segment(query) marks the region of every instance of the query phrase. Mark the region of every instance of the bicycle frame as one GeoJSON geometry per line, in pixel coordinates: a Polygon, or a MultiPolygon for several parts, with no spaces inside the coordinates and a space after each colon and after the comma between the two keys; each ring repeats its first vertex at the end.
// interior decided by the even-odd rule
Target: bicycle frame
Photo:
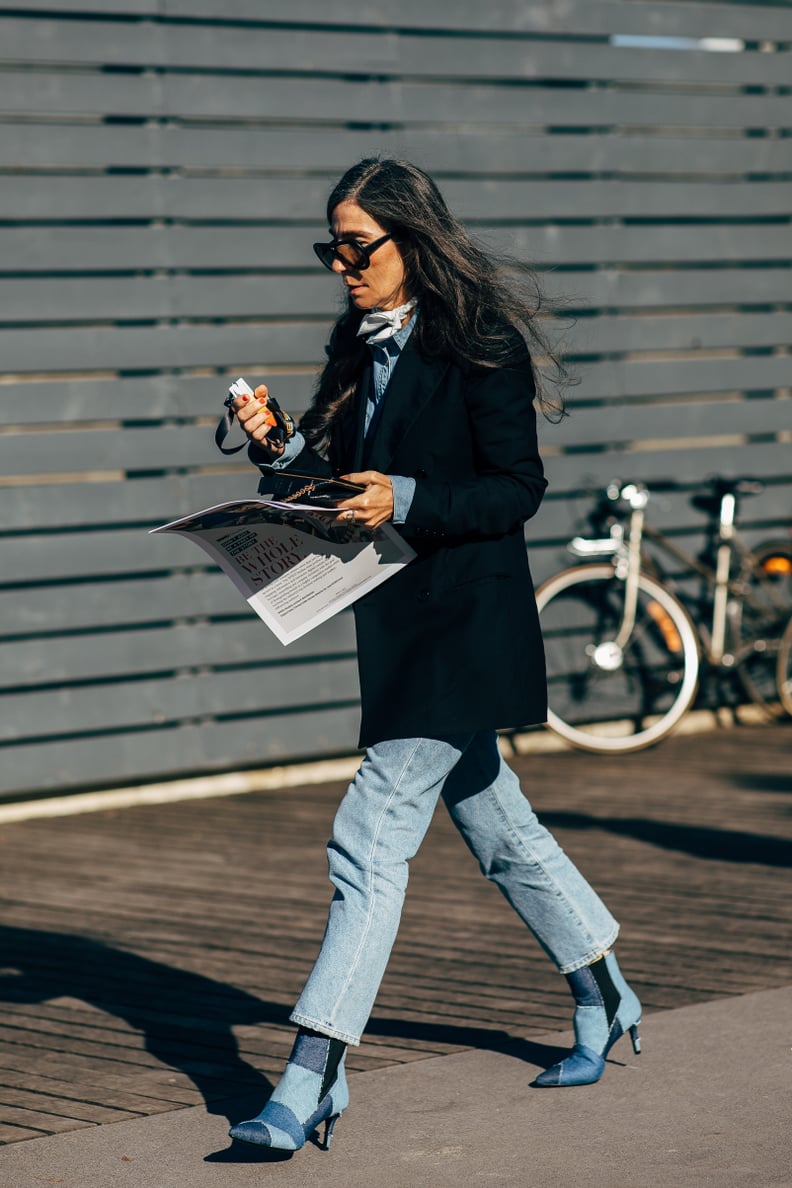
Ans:
{"type": "Polygon", "coordinates": [[[732,576],[732,557],[739,558],[741,575],[748,566],[766,589],[770,602],[776,604],[780,613],[784,611],[783,603],[758,567],[752,564],[752,553],[742,541],[735,527],[736,495],[728,491],[721,495],[716,539],[717,546],[714,568],[686,551],[664,534],[646,523],[646,509],[651,493],[640,484],[629,484],[617,490],[614,486],[608,489],[608,496],[615,501],[620,498],[630,507],[629,528],[625,535],[623,523],[617,521],[611,526],[609,538],[599,539],[575,537],[568,547],[574,555],[587,559],[610,556],[617,577],[625,582],[624,615],[611,647],[624,648],[634,628],[638,588],[638,575],[641,570],[657,574],[657,566],[644,549],[644,538],[682,564],[689,572],[700,576],[713,591],[711,628],[699,624],[698,629],[707,661],[713,666],[731,668],[737,658],[726,650],[726,629],[731,601],[746,602],[759,610],[758,603],[740,581],[732,576]]]}

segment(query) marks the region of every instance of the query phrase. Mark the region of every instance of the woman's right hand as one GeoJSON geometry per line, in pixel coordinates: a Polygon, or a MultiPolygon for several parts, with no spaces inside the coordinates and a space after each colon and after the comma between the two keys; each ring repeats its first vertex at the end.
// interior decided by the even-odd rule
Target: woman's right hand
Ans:
{"type": "Polygon", "coordinates": [[[264,385],[258,385],[252,398],[247,396],[237,397],[234,403],[233,408],[241,427],[249,439],[273,460],[279,457],[284,453],[284,442],[270,439],[269,434],[276,427],[277,423],[272,413],[267,406],[268,388],[264,385]]]}

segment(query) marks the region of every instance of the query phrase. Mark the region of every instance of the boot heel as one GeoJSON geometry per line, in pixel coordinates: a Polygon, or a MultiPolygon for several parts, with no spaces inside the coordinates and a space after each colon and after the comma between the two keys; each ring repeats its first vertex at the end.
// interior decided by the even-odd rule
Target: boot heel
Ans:
{"type": "Polygon", "coordinates": [[[638,1026],[637,1023],[628,1028],[633,1048],[635,1054],[641,1054],[641,1040],[638,1031],[638,1026]]]}
{"type": "Polygon", "coordinates": [[[340,1113],[333,1115],[326,1120],[324,1136],[322,1145],[324,1150],[329,1150],[336,1124],[341,1115],[340,1113]]]}

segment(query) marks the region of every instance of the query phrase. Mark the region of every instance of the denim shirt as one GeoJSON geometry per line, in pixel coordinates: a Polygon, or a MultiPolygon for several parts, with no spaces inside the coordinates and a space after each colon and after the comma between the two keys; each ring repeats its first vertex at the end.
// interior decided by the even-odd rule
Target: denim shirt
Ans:
{"type": "MultiPolygon", "coordinates": [[[[401,353],[415,326],[417,315],[417,310],[405,325],[391,337],[382,342],[368,344],[372,354],[372,382],[367,398],[364,428],[365,435],[377,424],[381,415],[388,385],[401,353]]],[[[393,489],[394,505],[393,524],[404,524],[414,496],[416,483],[414,478],[403,476],[390,476],[393,489]]],[[[283,454],[268,465],[267,469],[281,469],[298,457],[305,444],[303,437],[299,430],[287,441],[283,454]]]]}

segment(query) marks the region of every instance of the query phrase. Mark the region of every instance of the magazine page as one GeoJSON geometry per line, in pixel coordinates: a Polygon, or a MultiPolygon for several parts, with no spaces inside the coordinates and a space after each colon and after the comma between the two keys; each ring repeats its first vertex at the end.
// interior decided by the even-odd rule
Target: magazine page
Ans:
{"type": "Polygon", "coordinates": [[[175,532],[196,541],[226,573],[251,606],[284,646],[290,643],[322,623],[397,572],[414,557],[413,551],[388,523],[373,532],[336,520],[337,510],[264,499],[248,499],[221,504],[153,529],[153,534],[175,532]]]}

